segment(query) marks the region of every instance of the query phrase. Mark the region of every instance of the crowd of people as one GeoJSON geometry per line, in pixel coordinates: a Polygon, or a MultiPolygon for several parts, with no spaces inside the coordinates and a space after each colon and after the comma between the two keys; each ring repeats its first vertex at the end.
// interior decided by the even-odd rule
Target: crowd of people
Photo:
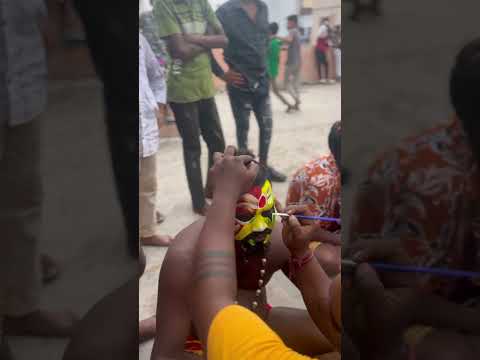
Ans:
{"type": "MultiPolygon", "coordinates": [[[[287,177],[272,166],[268,160],[272,134],[273,122],[271,104],[271,92],[277,96],[286,107],[286,113],[300,111],[301,99],[302,42],[297,14],[287,17],[288,36],[280,37],[278,23],[268,23],[268,8],[265,3],[252,1],[227,1],[215,14],[208,1],[178,2],[158,1],[148,5],[148,1],[140,16],[141,47],[140,102],[141,109],[142,146],[152,147],[151,152],[141,153],[143,167],[140,171],[141,223],[141,241],[147,245],[168,245],[171,240],[169,236],[154,234],[151,229],[164,220],[164,216],[145,204],[150,203],[156,198],[156,187],[154,163],[155,154],[158,150],[158,129],[169,119],[173,118],[182,139],[185,170],[194,213],[204,216],[209,206],[208,201],[212,195],[210,178],[202,179],[201,158],[201,137],[206,143],[209,154],[208,167],[213,166],[213,153],[222,151],[226,148],[223,131],[215,100],[214,74],[225,82],[236,126],[237,146],[240,154],[255,155],[248,145],[248,138],[250,118],[253,111],[260,130],[258,160],[267,170],[269,179],[274,182],[285,182],[287,177]],[[290,99],[283,92],[279,83],[281,56],[283,50],[287,51],[283,86],[290,99]],[[228,69],[222,68],[213,53],[213,49],[223,49],[223,57],[228,69]],[[156,58],[156,62],[148,61],[145,68],[143,64],[146,53],[150,59],[156,58]],[[163,81],[162,90],[157,89],[159,81],[163,81]],[[154,78],[157,73],[162,79],[154,78]]],[[[320,83],[333,83],[340,79],[340,27],[331,28],[328,18],[324,18],[321,23],[316,49],[320,83]]]]}

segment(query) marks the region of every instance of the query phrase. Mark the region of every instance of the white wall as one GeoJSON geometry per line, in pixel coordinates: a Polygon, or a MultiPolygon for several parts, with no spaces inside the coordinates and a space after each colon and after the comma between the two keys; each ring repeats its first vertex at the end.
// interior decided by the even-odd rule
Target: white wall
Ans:
{"type": "Polygon", "coordinates": [[[144,12],[147,12],[150,11],[152,8],[150,1],[152,0],[139,0],[139,10],[140,14],[144,12]]]}
{"type": "Polygon", "coordinates": [[[279,35],[285,35],[287,32],[287,22],[286,18],[290,15],[297,14],[299,13],[299,0],[263,0],[269,7],[270,22],[277,22],[280,27],[279,35]]]}

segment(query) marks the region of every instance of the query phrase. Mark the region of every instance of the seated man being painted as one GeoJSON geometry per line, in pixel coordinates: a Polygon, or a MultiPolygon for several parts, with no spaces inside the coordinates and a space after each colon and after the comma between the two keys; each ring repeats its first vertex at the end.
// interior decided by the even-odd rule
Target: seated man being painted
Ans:
{"type": "MultiPolygon", "coordinates": [[[[282,270],[288,275],[291,256],[289,251],[282,240],[282,223],[275,216],[275,199],[270,182],[265,177],[262,167],[257,175],[252,187],[236,199],[236,209],[231,217],[234,222],[229,238],[235,250],[236,274],[236,290],[238,303],[251,310],[274,330],[286,345],[298,352],[308,356],[313,356],[334,351],[334,346],[319,330],[306,310],[290,308],[270,307],[267,300],[266,287],[274,273],[282,270]]],[[[201,354],[202,350],[197,333],[194,328],[190,311],[191,307],[189,303],[194,295],[192,291],[199,280],[194,268],[194,260],[199,250],[199,235],[205,223],[204,218],[187,227],[177,235],[168,251],[160,273],[158,296],[156,337],[151,360],[167,357],[188,359],[192,353],[201,354]]],[[[214,190],[218,184],[213,184],[214,190]]]]}
{"type": "MultiPolygon", "coordinates": [[[[340,218],[341,208],[341,173],[338,164],[341,164],[341,123],[336,121],[331,128],[328,139],[330,153],[312,160],[300,168],[295,174],[290,184],[287,196],[287,205],[304,205],[315,215],[325,217],[336,218],[340,218]]],[[[322,264],[325,264],[325,271],[331,276],[337,275],[340,270],[340,233],[341,227],[339,223],[331,222],[320,222],[321,227],[325,230],[325,236],[331,238],[328,244],[324,244],[317,241],[313,241],[311,245],[313,249],[318,249],[318,255],[323,258],[322,264]]]]}
{"type": "MultiPolygon", "coordinates": [[[[234,149],[229,147],[224,155],[216,154],[215,164],[211,173],[215,183],[213,204],[200,230],[193,258],[193,279],[190,300],[194,324],[203,343],[207,345],[206,351],[208,359],[217,360],[242,359],[246,360],[279,359],[311,359],[289,348],[267,323],[255,311],[256,307],[245,307],[236,305],[241,301],[238,290],[238,266],[244,267],[238,257],[238,243],[230,241],[232,232],[241,233],[243,228],[238,223],[239,208],[242,204],[237,198],[250,189],[259,169],[249,156],[233,157],[234,149]]],[[[284,222],[283,240],[292,258],[299,261],[290,274],[301,291],[310,313],[318,327],[327,336],[335,350],[339,351],[341,328],[340,312],[341,282],[340,277],[331,282],[309,248],[310,238],[317,229],[313,226],[302,227],[294,215],[284,222]]],[[[292,319],[284,318],[285,323],[294,331],[301,332],[301,325],[292,319]]],[[[260,204],[264,203],[273,208],[273,202],[267,190],[265,200],[260,196],[260,204]]],[[[262,241],[256,244],[264,246],[262,241]]]]}

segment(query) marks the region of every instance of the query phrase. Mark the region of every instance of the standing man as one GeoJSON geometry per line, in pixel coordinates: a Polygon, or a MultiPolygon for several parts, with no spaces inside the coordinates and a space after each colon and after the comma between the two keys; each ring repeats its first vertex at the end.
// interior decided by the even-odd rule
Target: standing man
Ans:
{"type": "Polygon", "coordinates": [[[168,100],[174,113],[178,129],[183,141],[184,158],[187,178],[192,198],[193,211],[200,215],[205,215],[206,211],[205,192],[203,186],[200,157],[201,153],[200,133],[206,142],[209,152],[209,165],[213,165],[213,152],[224,152],[225,145],[224,138],[216,105],[214,98],[215,92],[210,60],[210,50],[216,48],[224,48],[228,43],[221,26],[207,0],[154,0],[154,12],[158,27],[159,36],[165,39],[173,63],[168,80],[168,100]]]}
{"type": "Polygon", "coordinates": [[[2,353],[3,335],[69,336],[74,322],[74,317],[68,312],[51,312],[40,309],[40,294],[42,285],[41,262],[39,254],[39,243],[42,215],[41,146],[41,134],[42,118],[47,106],[47,85],[46,32],[47,10],[43,1],[31,2],[24,0],[10,1],[0,0],[0,256],[0,354],[2,353]]]}
{"type": "Polygon", "coordinates": [[[334,73],[333,68],[332,53],[330,43],[330,22],[327,16],[321,20],[321,22],[318,33],[316,48],[316,56],[319,76],[321,84],[332,83],[336,82],[333,79],[334,75],[331,75],[334,73]]]}
{"type": "Polygon", "coordinates": [[[294,107],[295,110],[299,110],[300,100],[301,67],[301,42],[300,33],[298,27],[298,18],[296,15],[292,15],[287,18],[287,25],[289,33],[289,36],[284,38],[280,38],[284,43],[288,44],[288,55],[286,64],[284,82],[285,80],[285,87],[288,92],[293,98],[295,102],[294,107]]]}
{"type": "Polygon", "coordinates": [[[285,176],[268,165],[268,156],[272,134],[272,113],[269,89],[269,81],[267,69],[267,53],[270,40],[269,32],[268,11],[267,5],[262,0],[230,0],[218,9],[217,15],[230,42],[224,52],[225,60],[230,69],[224,74],[216,65],[216,75],[225,80],[236,125],[239,154],[252,154],[248,147],[249,118],[253,109],[260,130],[259,149],[259,162],[268,169],[268,176],[272,181],[281,182],[287,181],[285,176]]]}
{"type": "Polygon", "coordinates": [[[143,245],[166,246],[170,245],[171,237],[157,234],[156,229],[157,218],[156,213],[157,183],[157,159],[156,154],[159,148],[159,126],[163,119],[163,114],[160,114],[160,109],[166,105],[166,92],[165,71],[159,64],[146,38],[139,32],[139,113],[140,117],[139,128],[140,161],[139,192],[139,230],[140,240],[143,245]]]}

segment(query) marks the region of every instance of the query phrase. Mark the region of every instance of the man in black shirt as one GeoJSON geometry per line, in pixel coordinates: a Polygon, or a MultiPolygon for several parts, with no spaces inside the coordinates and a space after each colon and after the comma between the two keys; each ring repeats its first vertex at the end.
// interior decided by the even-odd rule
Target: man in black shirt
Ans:
{"type": "Polygon", "coordinates": [[[214,73],[227,82],[227,88],[237,128],[237,139],[239,151],[244,154],[251,153],[248,149],[248,142],[249,120],[252,109],[256,117],[260,130],[259,160],[261,164],[267,167],[269,172],[269,178],[273,181],[282,182],[286,181],[286,176],[268,166],[268,155],[272,134],[272,112],[269,91],[269,81],[267,71],[267,52],[270,39],[269,34],[268,7],[262,0],[229,0],[217,10],[217,16],[220,21],[229,40],[229,44],[223,54],[229,69],[225,74],[213,60],[214,73]]]}

